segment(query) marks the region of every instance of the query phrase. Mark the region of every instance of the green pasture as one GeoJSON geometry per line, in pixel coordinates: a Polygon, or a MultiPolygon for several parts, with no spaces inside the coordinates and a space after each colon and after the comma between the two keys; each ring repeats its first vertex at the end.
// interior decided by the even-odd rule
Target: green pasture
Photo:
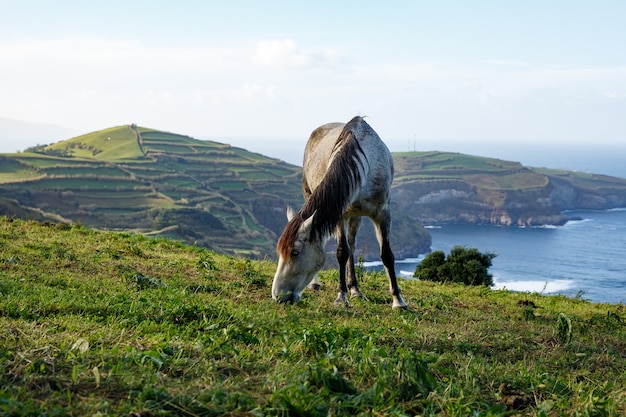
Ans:
{"type": "Polygon", "coordinates": [[[93,190],[106,190],[110,192],[115,192],[125,190],[131,190],[140,184],[131,180],[120,180],[113,178],[101,178],[97,180],[87,180],[81,177],[77,177],[75,178],[44,178],[28,184],[29,187],[35,189],[60,190],[82,191],[93,190]]]}
{"type": "Polygon", "coordinates": [[[63,141],[58,142],[45,148],[47,151],[59,151],[66,152],[77,157],[93,158],[97,160],[110,161],[130,159],[143,156],[134,131],[128,126],[119,126],[94,132],[63,141]]]}
{"type": "Polygon", "coordinates": [[[256,181],[270,181],[280,179],[280,177],[277,177],[273,172],[262,170],[241,170],[237,173],[241,179],[255,182],[256,181]]]}
{"type": "Polygon", "coordinates": [[[272,173],[280,178],[285,178],[289,177],[300,176],[301,174],[300,169],[287,169],[283,166],[277,165],[269,165],[266,169],[270,170],[272,173]]]}
{"type": "Polygon", "coordinates": [[[37,154],[21,153],[14,158],[24,164],[32,166],[36,168],[45,168],[61,166],[71,167],[72,166],[82,166],[86,165],[95,166],[102,166],[105,162],[97,161],[92,159],[72,158],[59,157],[37,154]]]}
{"type": "Polygon", "coordinates": [[[167,132],[157,131],[139,127],[138,130],[140,133],[144,144],[151,147],[158,144],[171,145],[182,145],[187,149],[197,153],[220,152],[230,148],[230,145],[219,143],[212,141],[195,139],[187,136],[170,133],[167,132]]]}
{"type": "Polygon", "coordinates": [[[240,191],[248,187],[248,183],[244,181],[234,180],[236,181],[216,181],[210,184],[211,187],[225,191],[240,191]]]}
{"type": "Polygon", "coordinates": [[[222,179],[226,177],[234,178],[235,176],[234,172],[226,165],[208,165],[204,170],[200,167],[194,167],[187,169],[185,169],[184,173],[202,183],[209,183],[217,179],[222,179]]]}
{"type": "Polygon", "coordinates": [[[246,159],[252,162],[264,162],[266,163],[271,160],[269,157],[256,153],[251,152],[241,148],[233,147],[232,146],[231,150],[235,155],[241,158],[246,159]]]}
{"type": "Polygon", "coordinates": [[[9,183],[38,178],[44,174],[33,167],[25,164],[18,160],[10,158],[4,158],[0,157],[0,183],[9,183]]]}
{"type": "Polygon", "coordinates": [[[441,170],[480,171],[489,171],[494,172],[506,170],[516,170],[523,167],[517,162],[506,161],[492,158],[488,158],[456,153],[446,152],[402,152],[393,154],[397,164],[408,171],[412,170],[411,168],[417,166],[420,171],[441,170]]]}
{"type": "Polygon", "coordinates": [[[174,170],[161,164],[157,164],[152,161],[148,162],[138,162],[133,161],[132,163],[128,163],[120,164],[120,166],[129,171],[133,173],[139,177],[147,177],[149,178],[161,176],[167,174],[179,174],[174,170]]]}
{"type": "Polygon", "coordinates": [[[109,193],[92,193],[88,195],[83,194],[76,196],[75,201],[84,207],[93,207],[92,212],[107,212],[112,209],[118,212],[126,210],[130,211],[151,209],[154,208],[166,208],[176,206],[171,200],[160,196],[144,192],[129,191],[125,192],[121,191],[112,195],[109,193]]]}
{"type": "Polygon", "coordinates": [[[478,188],[496,190],[527,190],[538,189],[546,186],[549,181],[548,177],[536,173],[531,171],[522,171],[511,174],[497,175],[488,175],[484,174],[468,175],[464,177],[467,182],[478,188]]]}
{"type": "Polygon", "coordinates": [[[42,171],[51,176],[76,176],[91,177],[95,176],[102,177],[129,177],[130,175],[126,172],[116,167],[98,165],[94,166],[90,166],[55,166],[42,169],[42,171]]]}
{"type": "Polygon", "coordinates": [[[164,143],[160,143],[144,142],[144,150],[146,153],[155,152],[161,152],[177,154],[193,154],[194,150],[189,146],[178,144],[164,143]]]}
{"type": "Polygon", "coordinates": [[[409,311],[392,310],[385,274],[359,272],[365,299],[352,299],[350,309],[334,306],[338,271],[331,269],[321,271],[322,289],[317,293],[307,291],[297,305],[278,305],[269,297],[276,263],[225,256],[160,238],[149,238],[123,233],[99,233],[84,227],[34,223],[0,217],[0,415],[91,416],[145,416],[168,415],[205,416],[460,416],[620,416],[626,414],[626,312],[623,305],[594,304],[579,298],[492,290],[488,288],[415,281],[400,282],[409,311]]]}
{"type": "Polygon", "coordinates": [[[194,144],[200,141],[191,137],[167,132],[153,130],[141,127],[138,127],[137,130],[140,134],[142,138],[145,142],[156,142],[177,143],[194,144]]]}
{"type": "Polygon", "coordinates": [[[608,187],[615,188],[613,187],[626,188],[626,187],[623,183],[623,179],[578,171],[568,171],[555,169],[539,168],[533,168],[533,171],[546,175],[551,175],[569,181],[582,188],[592,190],[604,187],[608,187]]]}

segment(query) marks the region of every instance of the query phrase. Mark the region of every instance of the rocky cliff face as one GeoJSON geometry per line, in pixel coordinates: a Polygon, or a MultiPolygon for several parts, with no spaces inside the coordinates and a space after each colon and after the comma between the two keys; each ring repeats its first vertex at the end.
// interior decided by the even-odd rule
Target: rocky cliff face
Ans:
{"type": "Polygon", "coordinates": [[[508,226],[520,226],[561,225],[574,218],[565,212],[572,210],[593,209],[600,210],[626,206],[626,190],[614,188],[588,189],[582,188],[562,179],[551,177],[545,187],[535,190],[482,190],[467,183],[460,182],[441,184],[442,188],[435,190],[429,190],[416,183],[395,187],[391,197],[410,215],[426,225],[452,223],[486,224],[508,226]]]}
{"type": "Polygon", "coordinates": [[[404,209],[410,216],[418,219],[425,225],[453,223],[483,224],[509,226],[533,226],[549,224],[554,225],[562,225],[570,218],[562,213],[562,209],[551,200],[550,196],[552,187],[548,186],[543,189],[524,192],[512,190],[482,190],[467,183],[461,182],[452,182],[447,184],[440,184],[441,188],[437,190],[428,190],[418,184],[402,185],[395,187],[392,193],[392,199],[404,209]]]}
{"type": "Polygon", "coordinates": [[[517,226],[561,225],[573,218],[566,211],[580,209],[608,209],[626,206],[626,179],[567,171],[527,168],[515,163],[456,154],[432,153],[396,156],[396,164],[399,168],[397,176],[398,180],[392,191],[392,200],[397,204],[411,217],[426,225],[453,223],[458,223],[517,226]]]}
{"type": "Polygon", "coordinates": [[[550,202],[562,210],[590,209],[591,210],[604,210],[608,209],[626,207],[626,191],[623,184],[626,180],[610,177],[598,175],[593,175],[595,184],[585,187],[574,183],[562,174],[561,176],[550,176],[550,180],[552,187],[550,198],[550,202]]]}

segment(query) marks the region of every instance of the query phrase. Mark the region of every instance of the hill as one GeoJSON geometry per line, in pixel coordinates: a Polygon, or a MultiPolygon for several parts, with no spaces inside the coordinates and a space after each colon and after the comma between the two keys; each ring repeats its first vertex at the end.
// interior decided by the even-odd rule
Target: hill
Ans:
{"type": "Polygon", "coordinates": [[[321,271],[322,289],[319,293],[306,292],[298,305],[277,305],[270,297],[271,280],[277,263],[221,255],[209,250],[164,239],[124,233],[99,232],[82,226],[0,219],[0,415],[14,416],[37,415],[57,416],[112,415],[153,416],[284,415],[430,415],[452,416],[569,415],[614,416],[626,414],[626,312],[623,305],[593,304],[580,299],[413,281],[400,283],[410,311],[391,310],[386,277],[381,273],[365,273],[361,280],[366,299],[353,300],[351,310],[333,307],[337,270],[321,271]]]}
{"type": "MultiPolygon", "coordinates": [[[[301,169],[287,163],[214,141],[204,141],[181,135],[130,125],[106,129],[48,145],[31,148],[22,153],[0,156],[0,214],[27,218],[65,222],[79,222],[93,228],[133,232],[163,236],[203,246],[220,252],[258,258],[275,257],[275,244],[286,223],[286,206],[300,207],[303,202],[301,187],[301,169]]],[[[414,257],[430,248],[430,237],[424,228],[395,207],[396,226],[392,236],[393,248],[400,257],[414,257]]],[[[368,257],[377,257],[378,247],[371,225],[360,236],[362,251],[368,257]]]]}
{"type": "Polygon", "coordinates": [[[298,169],[286,163],[216,142],[196,140],[185,136],[134,126],[116,127],[80,136],[50,145],[32,148],[22,153],[3,156],[0,177],[0,196],[52,220],[81,223],[95,228],[156,234],[199,244],[227,253],[239,253],[255,257],[261,257],[274,251],[272,242],[280,226],[276,219],[288,204],[299,205],[298,169]]]}
{"type": "MultiPolygon", "coordinates": [[[[202,246],[223,253],[242,255],[252,258],[275,257],[274,246],[286,223],[285,210],[287,206],[300,207],[303,202],[301,194],[301,168],[284,162],[218,142],[198,140],[187,136],[131,125],[106,129],[48,145],[30,148],[23,153],[0,155],[0,213],[21,218],[81,223],[99,229],[126,231],[167,237],[202,246]]],[[[392,248],[397,258],[413,258],[430,250],[430,236],[423,226],[450,223],[464,223],[515,226],[561,225],[571,218],[568,210],[626,207],[626,179],[577,172],[527,167],[515,162],[456,153],[431,151],[424,152],[394,153],[395,175],[392,191],[392,248]]],[[[358,238],[358,253],[368,260],[378,259],[378,246],[371,222],[366,222],[358,238]]]]}
{"type": "Polygon", "coordinates": [[[425,152],[395,153],[394,158],[396,169],[392,198],[407,214],[427,225],[447,223],[461,223],[522,226],[561,225],[571,218],[565,211],[580,209],[608,209],[626,206],[626,179],[588,173],[527,167],[515,162],[455,153],[434,151],[425,152]]]}

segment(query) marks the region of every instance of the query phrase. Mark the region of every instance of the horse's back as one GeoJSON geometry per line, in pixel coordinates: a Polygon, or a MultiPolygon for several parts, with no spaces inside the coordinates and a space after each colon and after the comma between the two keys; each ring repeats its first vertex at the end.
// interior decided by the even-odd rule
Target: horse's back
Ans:
{"type": "MultiPolygon", "coordinates": [[[[357,199],[366,200],[381,200],[376,203],[385,204],[393,176],[393,162],[390,152],[378,135],[362,118],[357,116],[347,123],[329,123],[319,127],[312,132],[305,149],[303,165],[303,191],[306,199],[323,180],[338,148],[338,140],[344,129],[350,132],[353,140],[358,141],[361,155],[354,155],[358,158],[364,158],[364,170],[363,187],[357,199]]],[[[344,140],[348,140],[349,136],[344,134],[344,140]]]]}

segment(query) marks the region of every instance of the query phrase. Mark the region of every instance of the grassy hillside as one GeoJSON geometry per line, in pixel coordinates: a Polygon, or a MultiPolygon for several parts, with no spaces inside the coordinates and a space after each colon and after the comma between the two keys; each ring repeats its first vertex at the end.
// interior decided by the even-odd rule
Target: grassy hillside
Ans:
{"type": "Polygon", "coordinates": [[[61,141],[46,147],[45,149],[47,153],[55,153],[61,155],[79,158],[93,158],[104,161],[113,161],[129,159],[145,156],[140,146],[138,132],[134,126],[120,126],[86,134],[65,141],[61,141]]]}
{"type": "Polygon", "coordinates": [[[523,166],[519,163],[490,158],[447,152],[408,152],[394,154],[398,174],[395,179],[398,184],[418,181],[461,180],[472,183],[476,188],[496,190],[527,189],[535,189],[547,186],[548,179],[545,175],[539,174],[523,166]]]}
{"type": "Polygon", "coordinates": [[[215,142],[197,140],[189,137],[131,125],[117,127],[95,132],[46,146],[36,147],[23,153],[4,156],[0,176],[0,197],[13,201],[25,209],[36,210],[54,221],[79,222],[94,228],[130,231],[160,235],[203,245],[221,252],[257,257],[272,256],[277,235],[283,225],[276,220],[279,212],[281,220],[287,204],[298,205],[302,202],[297,167],[237,148],[215,142]]]}
{"type": "MultiPolygon", "coordinates": [[[[50,145],[36,147],[19,154],[0,156],[0,213],[26,218],[42,218],[69,223],[78,222],[94,228],[158,235],[204,246],[222,253],[243,255],[253,258],[275,257],[275,242],[286,224],[286,206],[300,207],[303,201],[301,189],[301,169],[287,163],[217,142],[199,140],[182,135],[131,125],[94,132],[50,145]]],[[[401,257],[416,257],[430,248],[430,237],[423,227],[396,207],[392,240],[395,252],[401,257]]],[[[374,260],[378,255],[378,248],[372,227],[368,225],[359,239],[364,254],[374,260]]]]}
{"type": "MultiPolygon", "coordinates": [[[[219,252],[256,258],[275,257],[274,245],[286,223],[285,210],[287,205],[301,207],[301,168],[277,160],[217,142],[196,140],[187,136],[131,125],[94,132],[46,146],[39,146],[17,154],[0,156],[0,214],[81,224],[98,229],[125,231],[165,237],[203,246],[219,252]]],[[[583,173],[523,167],[520,163],[448,152],[410,152],[394,154],[395,176],[392,192],[392,247],[397,258],[412,258],[430,250],[430,236],[421,224],[465,223],[528,226],[565,223],[568,219],[563,210],[584,209],[603,209],[626,206],[626,180],[583,173]]],[[[378,248],[373,229],[367,221],[359,238],[359,254],[370,260],[378,259],[378,248]]]]}
{"type": "Polygon", "coordinates": [[[623,305],[592,304],[583,300],[413,281],[401,283],[410,311],[392,311],[385,277],[381,273],[364,274],[362,289],[368,300],[355,300],[350,310],[333,307],[337,274],[333,269],[320,274],[324,285],[319,294],[307,293],[298,305],[277,305],[269,297],[275,263],[220,255],[203,248],[129,234],[97,232],[83,227],[0,219],[0,415],[122,415],[145,416],[168,415],[206,416],[219,415],[433,415],[450,416],[561,415],[616,416],[626,414],[626,311],[623,305]]]}

